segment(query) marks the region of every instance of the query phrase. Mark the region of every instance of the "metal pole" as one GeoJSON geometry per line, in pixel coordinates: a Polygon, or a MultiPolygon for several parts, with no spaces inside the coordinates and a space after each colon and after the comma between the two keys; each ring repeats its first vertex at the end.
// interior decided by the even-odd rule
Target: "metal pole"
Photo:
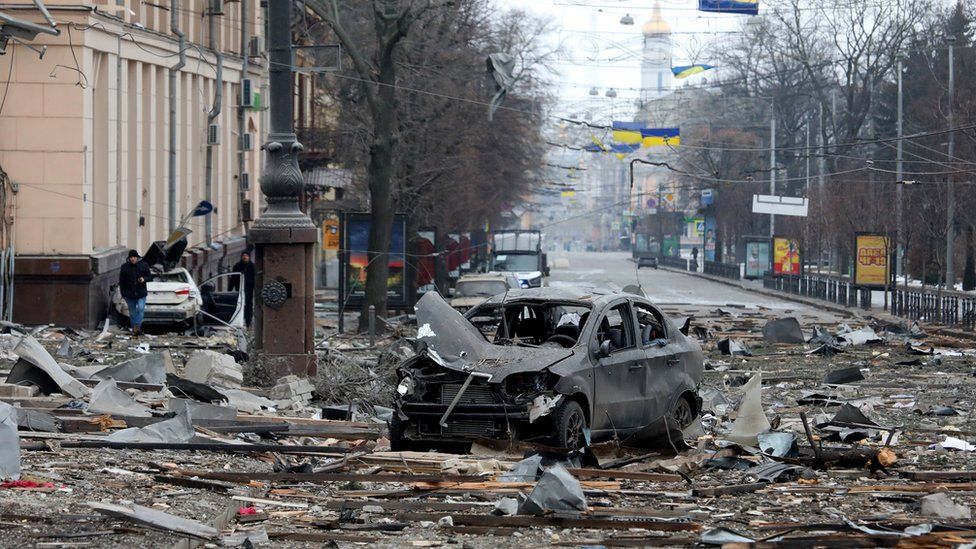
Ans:
{"type": "Polygon", "coordinates": [[[244,136],[247,131],[247,110],[244,106],[244,81],[249,79],[249,44],[250,40],[248,19],[250,7],[249,0],[241,0],[241,37],[240,48],[242,57],[241,80],[241,93],[238,111],[238,126],[239,130],[238,157],[238,221],[243,222],[245,217],[243,207],[246,195],[241,185],[246,168],[246,153],[244,149],[244,136]]]}
{"type": "MultiPolygon", "coordinates": [[[[207,117],[208,127],[208,142],[206,147],[205,176],[205,199],[209,202],[213,202],[212,182],[213,178],[213,145],[209,140],[209,128],[219,116],[222,110],[223,74],[223,55],[216,42],[216,14],[211,6],[208,10],[209,23],[208,32],[209,49],[216,55],[216,68],[214,104],[207,117]]],[[[213,228],[213,216],[208,214],[205,218],[205,235],[207,245],[212,244],[213,228]]]]}
{"type": "MultiPolygon", "coordinates": [[[[946,228],[947,232],[946,239],[946,289],[953,289],[955,280],[953,255],[954,247],[955,206],[954,181],[951,173],[947,177],[947,219],[946,228]]],[[[948,145],[948,156],[951,161],[954,155],[954,116],[953,112],[954,94],[954,37],[950,37],[948,51],[949,69],[949,83],[948,94],[949,98],[948,113],[949,140],[948,145]]]]}
{"type": "MultiPolygon", "coordinates": [[[[776,196],[776,120],[775,105],[773,102],[771,105],[770,132],[770,195],[776,196]]],[[[770,213],[770,237],[775,236],[775,215],[770,213]]]]}
{"type": "Polygon", "coordinates": [[[896,215],[896,279],[903,275],[904,236],[903,219],[903,190],[904,185],[903,178],[903,73],[902,60],[899,58],[897,65],[897,134],[896,193],[897,210],[896,215]]]}
{"type": "Polygon", "coordinates": [[[172,0],[170,7],[171,22],[170,22],[171,32],[178,37],[179,58],[177,63],[169,69],[168,82],[169,86],[169,149],[168,198],[168,225],[171,233],[176,229],[178,216],[177,209],[176,175],[177,161],[176,143],[177,139],[176,113],[177,105],[177,74],[185,65],[185,36],[179,27],[179,17],[180,7],[179,0],[172,0]]]}

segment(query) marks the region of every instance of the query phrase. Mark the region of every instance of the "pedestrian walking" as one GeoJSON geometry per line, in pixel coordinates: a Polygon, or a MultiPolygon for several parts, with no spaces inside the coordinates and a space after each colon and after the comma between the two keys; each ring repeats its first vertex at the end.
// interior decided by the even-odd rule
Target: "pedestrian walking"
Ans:
{"type": "MultiPolygon", "coordinates": [[[[247,327],[251,326],[253,314],[253,298],[255,279],[255,268],[254,264],[251,260],[251,254],[246,251],[241,254],[240,260],[233,266],[233,272],[237,273],[241,273],[243,280],[243,290],[245,295],[244,314],[245,323],[247,327]]],[[[238,279],[233,278],[231,282],[231,290],[239,290],[238,283],[238,279]]]]}
{"type": "Polygon", "coordinates": [[[147,293],[147,281],[151,278],[152,274],[150,267],[143,261],[137,250],[130,250],[125,263],[121,266],[119,274],[119,284],[120,292],[127,304],[132,332],[135,337],[142,334],[141,328],[144,316],[147,293]]]}

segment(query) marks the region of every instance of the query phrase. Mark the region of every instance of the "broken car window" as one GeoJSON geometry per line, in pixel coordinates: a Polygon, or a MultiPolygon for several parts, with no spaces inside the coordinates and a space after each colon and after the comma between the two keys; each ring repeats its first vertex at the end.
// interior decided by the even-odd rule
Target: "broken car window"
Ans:
{"type": "Polygon", "coordinates": [[[654,344],[661,344],[667,342],[667,334],[663,318],[659,312],[651,307],[640,303],[635,303],[635,309],[642,346],[646,346],[654,344]]]}
{"type": "Polygon", "coordinates": [[[634,346],[634,329],[629,303],[622,303],[610,309],[601,321],[596,334],[598,346],[608,339],[611,344],[611,351],[621,350],[634,346]]]}
{"type": "Polygon", "coordinates": [[[500,305],[480,307],[470,319],[477,326],[489,341],[498,344],[518,344],[538,346],[543,345],[567,348],[576,345],[589,312],[587,307],[565,304],[541,303],[509,303],[505,309],[506,313],[502,319],[500,305]],[[479,322],[478,319],[494,318],[494,322],[479,322]]]}
{"type": "Polygon", "coordinates": [[[455,297],[490,297],[499,294],[504,293],[508,288],[506,283],[502,281],[466,281],[457,283],[455,297]]]}

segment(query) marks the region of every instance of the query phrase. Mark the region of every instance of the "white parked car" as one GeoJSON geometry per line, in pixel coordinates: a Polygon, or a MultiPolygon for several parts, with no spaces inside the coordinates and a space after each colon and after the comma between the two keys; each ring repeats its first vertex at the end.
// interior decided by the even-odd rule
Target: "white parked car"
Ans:
{"type": "MultiPolygon", "coordinates": [[[[154,243],[143,259],[152,266],[153,278],[146,283],[148,292],[143,325],[178,325],[187,326],[208,324],[227,325],[243,328],[244,295],[242,274],[238,273],[224,273],[211,278],[198,285],[186,269],[177,266],[179,258],[186,246],[185,240],[166,250],[162,241],[154,243]]],[[[128,319],[130,313],[117,285],[113,289],[113,306],[118,314],[128,319]]]]}
{"type": "Polygon", "coordinates": [[[451,306],[462,313],[496,295],[504,293],[508,290],[520,288],[519,280],[513,275],[509,273],[485,273],[481,274],[471,274],[462,276],[455,285],[450,301],[451,306]]]}

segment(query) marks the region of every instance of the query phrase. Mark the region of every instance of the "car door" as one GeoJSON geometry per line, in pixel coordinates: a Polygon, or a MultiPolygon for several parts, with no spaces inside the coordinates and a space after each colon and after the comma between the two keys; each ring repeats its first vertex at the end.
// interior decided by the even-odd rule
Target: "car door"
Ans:
{"type": "Polygon", "coordinates": [[[670,411],[669,407],[675,392],[680,385],[681,365],[682,355],[686,349],[676,343],[663,313],[649,303],[637,300],[634,304],[634,309],[640,334],[640,343],[648,368],[648,373],[644,390],[645,402],[646,424],[654,423],[670,411]]]}
{"type": "Polygon", "coordinates": [[[609,305],[599,319],[592,336],[591,347],[594,359],[594,411],[591,420],[593,431],[615,431],[622,434],[641,426],[644,410],[643,394],[647,381],[646,355],[637,343],[637,337],[632,308],[629,300],[622,300],[609,305]],[[611,340],[610,355],[601,357],[599,350],[604,340],[611,340]]]}
{"type": "Polygon", "coordinates": [[[244,328],[243,314],[245,294],[242,290],[243,286],[243,274],[235,272],[215,276],[203,282],[199,287],[202,303],[202,310],[205,324],[223,324],[244,328]]]}

